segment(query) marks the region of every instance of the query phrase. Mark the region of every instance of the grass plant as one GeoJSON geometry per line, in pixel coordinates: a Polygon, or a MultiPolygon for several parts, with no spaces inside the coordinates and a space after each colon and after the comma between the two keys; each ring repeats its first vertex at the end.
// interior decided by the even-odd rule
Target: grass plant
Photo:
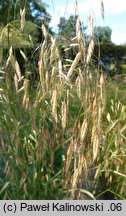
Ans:
{"type": "MultiPolygon", "coordinates": [[[[8,50],[8,54],[4,60],[4,65],[1,61],[0,72],[0,198],[3,199],[126,199],[126,106],[125,93],[125,89],[115,80],[106,79],[98,66],[95,70],[92,66],[92,57],[94,46],[94,42],[92,22],[93,17],[90,20],[90,32],[89,45],[87,46],[81,31],[81,24],[78,17],[76,28],[76,38],[74,38],[76,45],[76,55],[73,61],[71,58],[69,69],[66,66],[66,60],[63,61],[60,54],[59,38],[50,36],[47,29],[42,24],[42,31],[44,38],[39,49],[39,53],[37,73],[39,78],[35,87],[31,84],[30,75],[27,74],[23,75],[12,46],[8,50]]],[[[21,13],[21,32],[25,25],[25,9],[21,13]]],[[[104,11],[103,2],[101,1],[101,9],[102,17],[104,17],[104,11]]],[[[24,51],[19,49],[26,62],[28,61],[24,51]]]]}

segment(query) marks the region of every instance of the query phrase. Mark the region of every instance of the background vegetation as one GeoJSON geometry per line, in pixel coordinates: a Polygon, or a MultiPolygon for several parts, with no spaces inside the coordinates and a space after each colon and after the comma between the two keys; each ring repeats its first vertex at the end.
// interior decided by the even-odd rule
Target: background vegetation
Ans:
{"type": "MultiPolygon", "coordinates": [[[[58,26],[59,30],[58,34],[53,33],[49,27],[50,15],[47,13],[46,6],[39,1],[0,1],[0,49],[1,53],[0,64],[0,199],[126,199],[126,121],[125,68],[125,60],[124,55],[125,47],[116,47],[111,41],[111,29],[108,27],[102,28],[93,26],[93,17],[89,15],[89,23],[87,27],[90,31],[90,35],[86,34],[86,29],[80,21],[79,16],[73,16],[72,14],[68,20],[62,17],[58,26]],[[111,50],[109,59],[105,59],[108,54],[106,47],[111,50]],[[116,48],[120,49],[120,54],[115,55],[116,48]],[[8,16],[3,16],[6,9],[8,16]],[[116,66],[120,66],[121,70],[116,66]]],[[[103,17],[103,4],[102,2],[101,11],[103,17]]]]}

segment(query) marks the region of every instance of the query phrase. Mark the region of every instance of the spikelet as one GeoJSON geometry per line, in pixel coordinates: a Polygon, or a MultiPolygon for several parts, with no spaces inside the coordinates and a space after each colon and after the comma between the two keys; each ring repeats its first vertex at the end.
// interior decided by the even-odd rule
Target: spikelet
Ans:
{"type": "Polygon", "coordinates": [[[24,187],[23,188],[26,195],[28,196],[27,184],[25,183],[24,182],[24,187]]]}
{"type": "Polygon", "coordinates": [[[14,75],[14,82],[16,91],[17,93],[19,88],[18,87],[18,79],[16,73],[14,75]]]}
{"type": "Polygon", "coordinates": [[[98,124],[97,122],[99,130],[102,131],[102,123],[101,125],[102,120],[103,108],[104,108],[102,102],[100,100],[98,108],[98,124]]]}
{"type": "Polygon", "coordinates": [[[26,178],[22,177],[21,177],[20,181],[20,185],[21,189],[24,184],[26,180],[26,178]]]}
{"type": "Polygon", "coordinates": [[[92,116],[92,128],[91,141],[92,145],[93,144],[95,135],[97,130],[97,121],[96,123],[97,119],[97,103],[96,96],[93,101],[93,105],[92,116]]]}
{"type": "Polygon", "coordinates": [[[104,83],[104,79],[103,72],[100,77],[100,83],[101,95],[101,99],[103,99],[103,95],[104,83]]]}
{"type": "Polygon", "coordinates": [[[93,161],[95,161],[98,155],[99,147],[99,138],[97,132],[94,136],[93,143],[93,161]]]}
{"type": "Polygon", "coordinates": [[[44,86],[44,73],[43,75],[44,71],[44,67],[42,55],[41,54],[40,59],[38,63],[39,70],[40,82],[43,90],[44,86]]]}
{"type": "Polygon", "coordinates": [[[9,52],[9,56],[6,63],[6,67],[8,67],[9,64],[11,64],[17,75],[17,78],[20,79],[21,79],[21,74],[20,67],[18,63],[13,54],[13,50],[12,47],[10,47],[9,52]]]}
{"type": "Polygon", "coordinates": [[[18,92],[19,88],[19,84],[18,86],[20,79],[21,81],[21,74],[20,67],[17,61],[15,61],[14,66],[15,71],[14,76],[14,80],[16,92],[18,92]]]}
{"type": "Polygon", "coordinates": [[[61,78],[63,74],[62,69],[62,63],[60,59],[58,60],[58,64],[59,76],[61,78]]]}
{"type": "Polygon", "coordinates": [[[65,129],[66,127],[67,113],[67,106],[65,101],[62,102],[61,110],[62,124],[62,128],[65,129]]]}
{"type": "Polygon", "coordinates": [[[50,61],[53,62],[57,57],[57,49],[56,42],[56,38],[52,38],[51,36],[51,42],[52,42],[50,50],[51,50],[50,61]]]}
{"type": "Polygon", "coordinates": [[[76,23],[76,36],[78,43],[79,44],[80,44],[82,35],[81,32],[81,26],[79,17],[78,16],[76,23]]]}
{"type": "Polygon", "coordinates": [[[21,77],[21,72],[19,64],[17,60],[16,59],[14,66],[18,80],[19,79],[20,81],[21,77]]]}
{"type": "Polygon", "coordinates": [[[49,75],[48,70],[46,70],[45,75],[45,82],[46,90],[48,90],[49,84],[49,75]]]}
{"type": "Polygon", "coordinates": [[[81,59],[82,55],[81,50],[76,56],[68,72],[67,76],[69,79],[72,74],[77,65],[81,59]]]}
{"type": "Polygon", "coordinates": [[[29,35],[29,40],[30,42],[32,47],[34,47],[34,45],[33,40],[31,35],[29,35]]]}
{"type": "Polygon", "coordinates": [[[87,130],[88,126],[88,124],[87,119],[85,119],[82,124],[80,131],[80,140],[81,144],[82,144],[86,135],[87,130]]]}
{"type": "Polygon", "coordinates": [[[78,4],[77,0],[75,0],[75,5],[74,3],[75,7],[75,11],[74,14],[76,15],[77,14],[78,4]]]}
{"type": "Polygon", "coordinates": [[[29,81],[30,80],[26,79],[24,81],[23,87],[24,85],[24,95],[22,104],[24,108],[25,107],[27,110],[29,103],[29,98],[28,93],[29,81]]]}
{"type": "Polygon", "coordinates": [[[100,0],[100,5],[101,15],[104,20],[104,5],[103,0],[100,0]]]}
{"type": "Polygon", "coordinates": [[[28,59],[25,54],[21,49],[20,52],[20,53],[23,58],[25,61],[26,62],[28,62],[28,59]]]}
{"type": "Polygon", "coordinates": [[[89,79],[92,83],[93,77],[91,71],[88,76],[89,79]]]}
{"type": "Polygon", "coordinates": [[[87,22],[88,20],[88,27],[90,35],[91,36],[93,36],[94,23],[92,15],[89,15],[88,18],[87,22]]]}
{"type": "Polygon", "coordinates": [[[69,182],[70,178],[69,180],[70,176],[70,168],[72,157],[75,144],[76,140],[75,140],[72,138],[71,142],[67,150],[67,151],[66,155],[67,153],[65,164],[65,168],[64,172],[65,176],[65,183],[64,181],[65,188],[69,182]]]}
{"type": "Polygon", "coordinates": [[[104,94],[104,79],[103,72],[100,77],[100,96],[99,109],[99,116],[101,116],[100,118],[102,118],[102,112],[103,114],[104,108],[105,100],[104,102],[105,99],[103,98],[105,98],[103,94],[104,94]]]}
{"type": "Polygon", "coordinates": [[[110,113],[107,113],[106,117],[108,122],[110,123],[111,122],[111,118],[110,113]]]}
{"type": "Polygon", "coordinates": [[[78,43],[79,49],[80,50],[83,57],[84,62],[85,62],[85,58],[86,54],[85,56],[86,49],[86,46],[84,34],[82,34],[81,25],[80,19],[78,16],[76,23],[76,38],[78,43]]]}
{"type": "Polygon", "coordinates": [[[88,49],[86,62],[88,66],[89,61],[90,63],[91,58],[94,48],[94,42],[93,38],[92,38],[89,44],[88,49]]]}
{"type": "MultiPolygon", "coordinates": [[[[46,84],[45,79],[45,75],[46,61],[46,53],[47,55],[46,51],[47,53],[46,46],[46,41],[47,43],[46,39],[46,35],[45,34],[45,38],[42,44],[41,45],[40,55],[38,65],[39,69],[39,73],[40,81],[43,93],[45,90],[45,86],[46,84]]],[[[43,28],[44,30],[42,31],[46,31],[44,25],[43,28]]],[[[46,34],[46,33],[47,32],[43,33],[46,34]]]]}
{"type": "Polygon", "coordinates": [[[42,31],[45,38],[46,39],[48,34],[47,29],[46,31],[45,25],[42,24],[42,31]]]}
{"type": "MultiPolygon", "coordinates": [[[[79,181],[79,177],[80,179],[83,171],[84,169],[85,173],[83,173],[83,175],[86,174],[87,168],[87,163],[85,158],[83,154],[79,154],[78,165],[75,171],[74,172],[72,179],[72,188],[75,189],[76,188],[79,181]]],[[[72,195],[74,196],[74,189],[72,195]]],[[[81,147],[79,151],[83,151],[81,149],[81,147]]]]}
{"type": "Polygon", "coordinates": [[[50,79],[52,88],[54,87],[55,89],[56,81],[56,77],[57,69],[53,66],[52,70],[51,77],[50,79]]]}
{"type": "Polygon", "coordinates": [[[58,121],[57,116],[57,91],[55,88],[52,93],[52,97],[51,101],[52,107],[52,114],[56,123],[57,123],[57,119],[58,121]]]}
{"type": "Polygon", "coordinates": [[[4,172],[8,175],[10,171],[10,168],[9,161],[7,160],[5,165],[4,172]]]}
{"type": "Polygon", "coordinates": [[[9,56],[6,63],[6,67],[8,67],[9,63],[13,60],[13,52],[12,45],[9,50],[9,56]]]}
{"type": "Polygon", "coordinates": [[[70,90],[68,88],[67,93],[67,108],[69,111],[68,107],[69,109],[69,100],[70,90]]]}
{"type": "Polygon", "coordinates": [[[101,168],[101,164],[99,164],[96,170],[95,174],[94,179],[98,179],[97,178],[100,172],[101,168]]]}
{"type": "Polygon", "coordinates": [[[18,84],[21,79],[21,72],[20,67],[18,62],[15,58],[13,54],[13,50],[12,47],[10,47],[9,52],[9,56],[6,63],[6,66],[7,68],[10,63],[15,72],[14,75],[14,80],[16,92],[18,92],[18,84]]]}
{"type": "Polygon", "coordinates": [[[76,80],[75,84],[77,88],[77,94],[80,100],[81,98],[81,79],[79,75],[76,80]]]}
{"type": "Polygon", "coordinates": [[[24,7],[23,11],[21,8],[20,10],[20,14],[21,18],[20,22],[21,28],[20,26],[21,30],[23,30],[25,25],[25,21],[26,11],[24,7]]]}
{"type": "Polygon", "coordinates": [[[104,79],[103,72],[100,77],[100,84],[103,88],[104,83],[104,79]]]}
{"type": "MultiPolygon", "coordinates": [[[[81,173],[82,169],[82,167],[78,167],[74,172],[72,180],[72,188],[74,189],[75,188],[79,177],[79,173],[81,173]]],[[[74,191],[73,189],[72,196],[74,196],[74,191]]]]}

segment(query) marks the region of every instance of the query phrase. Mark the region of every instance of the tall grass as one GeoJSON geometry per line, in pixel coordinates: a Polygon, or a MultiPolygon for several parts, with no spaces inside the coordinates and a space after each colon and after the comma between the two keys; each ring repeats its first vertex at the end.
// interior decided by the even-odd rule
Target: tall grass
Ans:
{"type": "MultiPolygon", "coordinates": [[[[77,44],[76,49],[76,55],[68,67],[65,60],[63,61],[60,53],[59,38],[50,36],[44,25],[42,25],[42,31],[44,38],[39,49],[38,69],[37,67],[39,80],[37,82],[37,86],[33,87],[28,75],[22,76],[21,69],[15,56],[13,46],[8,51],[8,57],[4,65],[1,64],[0,79],[0,166],[1,173],[0,186],[0,198],[3,199],[112,199],[126,199],[126,176],[125,172],[126,166],[126,128],[125,124],[126,120],[126,105],[124,101],[120,101],[120,95],[116,85],[113,89],[114,84],[109,80],[105,78],[102,72],[99,68],[93,69],[92,64],[92,56],[94,47],[93,28],[90,21],[90,40],[87,48],[86,43],[81,31],[80,21],[78,17],[76,28],[76,36],[73,43],[77,44]]],[[[25,23],[25,14],[23,9],[21,16],[21,29],[23,30],[25,23]]],[[[27,62],[27,57],[21,49],[20,51],[27,62]]],[[[103,7],[101,3],[102,17],[104,12],[103,7]]]]}

